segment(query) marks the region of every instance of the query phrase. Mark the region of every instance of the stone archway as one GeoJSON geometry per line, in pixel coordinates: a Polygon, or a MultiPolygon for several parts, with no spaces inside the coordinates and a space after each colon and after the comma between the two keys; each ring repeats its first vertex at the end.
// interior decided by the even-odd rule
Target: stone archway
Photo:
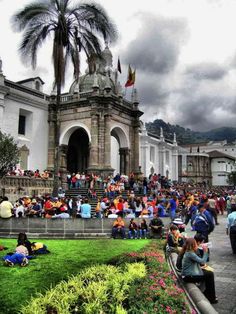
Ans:
{"type": "Polygon", "coordinates": [[[71,124],[63,131],[60,138],[61,158],[61,170],[64,174],[66,172],[72,173],[81,172],[86,172],[89,165],[89,158],[90,142],[91,138],[90,133],[88,129],[85,125],[81,124],[71,124]]]}
{"type": "Polygon", "coordinates": [[[130,172],[130,151],[129,147],[130,147],[127,134],[118,126],[116,126],[112,128],[111,133],[111,165],[113,169],[114,167],[114,173],[127,174],[130,172]]]}
{"type": "Polygon", "coordinates": [[[87,134],[85,130],[81,128],[76,129],[71,135],[69,139],[67,153],[67,170],[69,173],[86,172],[89,162],[89,139],[87,134]]]}

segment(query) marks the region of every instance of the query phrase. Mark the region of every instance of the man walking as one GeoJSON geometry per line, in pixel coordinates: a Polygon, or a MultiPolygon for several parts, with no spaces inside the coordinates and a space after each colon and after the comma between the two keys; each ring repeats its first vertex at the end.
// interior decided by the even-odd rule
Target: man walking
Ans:
{"type": "Polygon", "coordinates": [[[232,210],[232,212],[228,215],[227,220],[226,234],[229,235],[232,249],[233,254],[236,254],[236,207],[233,207],[232,210]]]}
{"type": "Polygon", "coordinates": [[[193,224],[195,230],[198,234],[202,234],[205,238],[206,240],[204,241],[208,242],[209,241],[208,237],[210,233],[214,230],[214,226],[213,219],[209,211],[208,212],[204,206],[205,205],[200,205],[199,210],[198,208],[198,213],[195,218],[193,224]]]}

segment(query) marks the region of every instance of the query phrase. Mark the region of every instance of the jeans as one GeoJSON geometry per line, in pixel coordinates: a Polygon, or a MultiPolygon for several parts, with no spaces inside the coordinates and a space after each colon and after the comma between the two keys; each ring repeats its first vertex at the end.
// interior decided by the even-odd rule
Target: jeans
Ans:
{"type": "Polygon", "coordinates": [[[140,229],[139,232],[140,235],[139,236],[140,238],[144,237],[145,239],[147,236],[147,230],[145,229],[140,229]]]}
{"type": "Polygon", "coordinates": [[[147,186],[143,186],[143,194],[146,195],[147,193],[147,186]]]}
{"type": "Polygon", "coordinates": [[[8,260],[14,264],[20,264],[22,263],[24,258],[25,258],[25,255],[19,253],[15,253],[12,255],[7,255],[3,257],[3,260],[8,260]]]}
{"type": "Polygon", "coordinates": [[[138,231],[136,230],[129,230],[128,233],[128,235],[130,239],[133,238],[137,238],[138,231]]]}
{"type": "Polygon", "coordinates": [[[123,227],[120,228],[114,227],[112,229],[112,237],[115,239],[118,233],[119,234],[121,235],[124,240],[125,236],[125,228],[123,227]]]}
{"type": "Polygon", "coordinates": [[[171,210],[169,211],[169,215],[171,219],[172,222],[175,218],[176,214],[176,212],[171,210]]]}

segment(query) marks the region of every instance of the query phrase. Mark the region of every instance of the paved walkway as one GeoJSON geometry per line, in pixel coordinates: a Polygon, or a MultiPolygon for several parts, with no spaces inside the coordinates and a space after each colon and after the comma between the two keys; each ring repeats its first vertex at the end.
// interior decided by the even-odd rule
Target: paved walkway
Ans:
{"type": "MultiPolygon", "coordinates": [[[[236,255],[233,255],[232,252],[229,237],[225,234],[226,224],[226,216],[219,215],[219,221],[220,225],[215,226],[215,230],[210,235],[209,239],[213,245],[211,252],[209,265],[214,268],[215,278],[216,294],[219,300],[219,303],[213,306],[219,314],[236,314],[236,255]]],[[[196,232],[191,232],[188,225],[187,230],[188,236],[194,235],[196,232]]]]}

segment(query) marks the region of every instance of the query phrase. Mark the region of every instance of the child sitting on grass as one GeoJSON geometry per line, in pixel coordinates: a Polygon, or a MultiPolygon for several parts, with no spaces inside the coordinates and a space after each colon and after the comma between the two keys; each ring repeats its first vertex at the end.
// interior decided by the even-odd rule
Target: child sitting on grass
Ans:
{"type": "Polygon", "coordinates": [[[48,250],[46,245],[40,242],[33,242],[31,245],[32,250],[32,254],[46,254],[51,252],[48,250]]]}

